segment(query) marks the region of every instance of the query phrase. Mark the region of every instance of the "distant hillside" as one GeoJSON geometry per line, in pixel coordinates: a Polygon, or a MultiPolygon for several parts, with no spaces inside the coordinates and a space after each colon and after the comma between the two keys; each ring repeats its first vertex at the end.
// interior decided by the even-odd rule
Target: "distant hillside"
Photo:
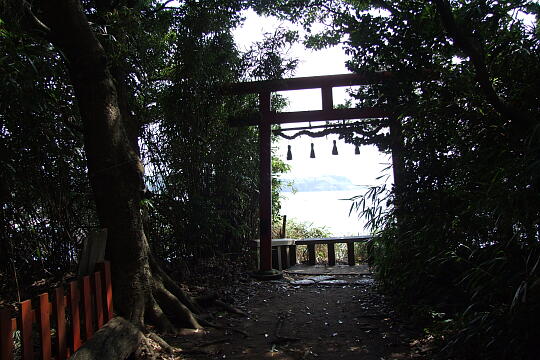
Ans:
{"type": "MultiPolygon", "coordinates": [[[[286,182],[293,182],[293,187],[299,192],[306,192],[329,191],[338,191],[356,189],[355,185],[351,182],[349,178],[343,176],[325,175],[324,176],[289,179],[283,178],[282,180],[286,182]]],[[[291,188],[287,188],[282,190],[284,192],[291,192],[291,188]]]]}

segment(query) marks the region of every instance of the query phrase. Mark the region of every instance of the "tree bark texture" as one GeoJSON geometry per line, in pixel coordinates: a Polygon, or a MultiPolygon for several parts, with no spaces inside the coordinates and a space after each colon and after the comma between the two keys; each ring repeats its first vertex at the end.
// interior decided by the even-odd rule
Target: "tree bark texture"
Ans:
{"type": "Polygon", "coordinates": [[[144,232],[141,211],[141,198],[144,190],[143,167],[139,157],[136,137],[133,128],[122,115],[128,114],[126,89],[121,88],[124,98],[119,98],[119,93],[108,64],[106,51],[96,37],[84,13],[79,0],[55,0],[41,3],[45,22],[51,31],[49,35],[52,43],[62,51],[68,67],[83,124],[84,141],[89,177],[101,226],[108,229],[108,236],[106,257],[111,261],[115,299],[115,308],[118,313],[137,326],[142,327],[145,320],[152,321],[160,330],[172,331],[174,326],[200,328],[193,312],[198,312],[198,307],[160,268],[151,258],[149,246],[144,232]]]}

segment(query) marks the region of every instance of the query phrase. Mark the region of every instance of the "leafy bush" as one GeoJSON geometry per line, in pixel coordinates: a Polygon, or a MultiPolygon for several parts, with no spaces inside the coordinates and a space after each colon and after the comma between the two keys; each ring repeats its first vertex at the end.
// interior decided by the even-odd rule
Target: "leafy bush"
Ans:
{"type": "MultiPolygon", "coordinates": [[[[254,237],[258,226],[258,133],[253,127],[232,128],[227,120],[238,115],[258,111],[257,96],[232,96],[224,94],[223,85],[249,78],[263,79],[283,76],[294,69],[295,59],[283,59],[281,50],[291,38],[287,33],[277,32],[244,54],[237,51],[231,31],[242,21],[240,11],[249,5],[244,2],[181,2],[173,9],[152,1],[134,6],[115,6],[112,12],[88,2],[81,2],[87,14],[100,19],[92,22],[96,35],[108,54],[107,62],[117,79],[116,90],[126,95],[125,114],[129,114],[129,132],[140,137],[132,145],[135,151],[139,150],[146,169],[143,209],[147,239],[156,256],[179,274],[194,259],[204,259],[220,253],[241,252],[254,237]]],[[[89,231],[100,226],[89,181],[79,113],[62,55],[48,42],[22,32],[21,14],[15,13],[19,7],[1,3],[0,8],[0,63],[2,67],[0,97],[0,287],[12,290],[19,280],[21,287],[43,277],[60,276],[76,267],[82,242],[89,231]]],[[[288,170],[283,163],[274,160],[276,172],[288,170]]],[[[280,206],[275,196],[274,209],[280,206]]]]}
{"type": "Polygon", "coordinates": [[[351,71],[389,71],[407,80],[384,85],[361,88],[356,92],[357,106],[385,106],[394,109],[396,117],[389,120],[368,120],[357,133],[339,134],[347,141],[357,144],[376,144],[380,150],[392,154],[395,185],[383,203],[359,199],[357,207],[365,212],[378,235],[370,245],[370,259],[384,288],[408,309],[420,309],[430,320],[437,313],[437,329],[445,329],[446,353],[461,359],[534,359],[538,357],[533,344],[539,339],[538,328],[530,320],[538,318],[539,291],[540,203],[540,97],[540,54],[538,25],[539,7],[536,1],[511,1],[501,2],[436,0],[431,2],[391,1],[325,2],[321,11],[315,11],[311,1],[285,2],[275,10],[294,17],[309,27],[315,19],[323,19],[332,26],[319,33],[313,32],[306,42],[316,49],[342,42],[350,58],[347,65],[351,71]]]}

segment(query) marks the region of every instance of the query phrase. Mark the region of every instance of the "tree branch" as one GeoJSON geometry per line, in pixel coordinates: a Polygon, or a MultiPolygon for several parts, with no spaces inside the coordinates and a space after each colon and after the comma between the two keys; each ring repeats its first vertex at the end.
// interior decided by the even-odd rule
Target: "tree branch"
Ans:
{"type": "Polygon", "coordinates": [[[48,34],[51,32],[51,29],[40,20],[33,12],[31,6],[31,4],[24,0],[23,0],[22,4],[26,14],[29,16],[35,26],[40,30],[48,34]]]}
{"type": "Polygon", "coordinates": [[[520,114],[508,104],[496,92],[490,78],[485,61],[485,56],[480,44],[472,35],[467,33],[463,26],[459,26],[454,17],[450,3],[446,0],[433,0],[439,13],[441,20],[443,26],[454,43],[458,47],[469,57],[474,67],[477,81],[488,100],[495,109],[495,110],[508,119],[516,121],[520,114]]]}
{"type": "Polygon", "coordinates": [[[164,2],[160,4],[160,5],[153,9],[148,11],[145,15],[149,16],[153,15],[165,9],[169,9],[171,7],[167,7],[168,4],[174,1],[175,0],[168,0],[164,2]]]}

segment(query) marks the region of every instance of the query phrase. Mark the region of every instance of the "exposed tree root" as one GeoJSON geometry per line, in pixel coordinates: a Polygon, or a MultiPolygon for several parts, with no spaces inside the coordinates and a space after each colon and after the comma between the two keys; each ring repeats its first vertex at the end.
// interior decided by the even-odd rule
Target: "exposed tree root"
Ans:
{"type": "MultiPolygon", "coordinates": [[[[148,264],[142,284],[141,288],[145,289],[144,306],[137,308],[133,308],[134,304],[140,306],[141,301],[135,301],[128,304],[118,304],[117,309],[126,318],[118,316],[112,320],[98,332],[74,354],[73,360],[96,360],[123,359],[130,358],[147,360],[156,358],[159,352],[169,353],[186,352],[181,350],[176,350],[154,332],[168,334],[182,334],[184,330],[190,329],[197,331],[207,327],[229,330],[247,336],[249,335],[243,331],[232,327],[221,326],[212,322],[213,316],[204,310],[212,306],[220,308],[237,315],[247,316],[246,313],[218,299],[217,295],[193,298],[183,291],[161,268],[149,254],[148,264]]],[[[204,349],[199,347],[186,351],[191,352],[205,353],[204,349]]]]}
{"type": "Polygon", "coordinates": [[[213,323],[211,314],[202,310],[214,305],[235,314],[247,316],[245,312],[221,301],[214,295],[195,299],[186,294],[177,284],[154,263],[150,265],[153,273],[150,277],[151,288],[146,297],[146,304],[143,310],[120,308],[120,314],[127,314],[128,318],[117,316],[110,321],[102,328],[73,355],[73,360],[100,360],[125,359],[129,358],[149,360],[156,359],[159,352],[171,354],[176,352],[185,353],[207,353],[202,347],[209,345],[199,346],[185,351],[181,350],[176,350],[155,333],[147,330],[152,328],[159,333],[174,334],[180,334],[180,329],[192,329],[196,331],[208,327],[227,330],[241,334],[245,337],[249,337],[247,333],[238,329],[213,323]],[[144,323],[137,320],[144,318],[144,323]]]}
{"type": "Polygon", "coordinates": [[[175,349],[172,347],[163,339],[155,333],[151,332],[152,333],[147,334],[147,337],[155,342],[161,347],[162,351],[171,354],[175,352],[175,349]]]}
{"type": "Polygon", "coordinates": [[[169,344],[156,334],[152,332],[145,333],[130,322],[122,317],[117,316],[111,320],[99,330],[86,342],[73,355],[70,359],[77,360],[113,360],[130,358],[147,360],[156,359],[159,352],[170,354],[177,352],[169,344]]]}
{"type": "MultiPolygon", "coordinates": [[[[174,333],[178,328],[201,329],[205,326],[220,328],[224,328],[207,320],[211,316],[203,311],[213,305],[223,309],[231,313],[243,316],[248,316],[245,312],[218,299],[217,295],[213,294],[208,296],[193,298],[188,295],[165,273],[152,256],[149,256],[149,262],[152,273],[152,294],[146,312],[147,323],[154,325],[158,331],[166,333],[174,333]]],[[[242,332],[243,335],[248,335],[242,332]]]]}
{"type": "Polygon", "coordinates": [[[153,294],[163,312],[167,317],[174,324],[180,327],[198,329],[202,328],[195,316],[195,313],[191,310],[183,302],[160,283],[156,283],[153,288],[153,294]]]}
{"type": "Polygon", "coordinates": [[[174,334],[181,328],[202,329],[202,325],[198,322],[198,316],[203,312],[203,308],[193,299],[187,294],[167,275],[157,263],[151,254],[148,253],[148,265],[141,282],[145,284],[143,287],[146,295],[144,297],[144,306],[140,306],[138,303],[124,304],[118,304],[119,314],[124,316],[135,325],[141,329],[146,325],[154,326],[157,331],[161,333],[174,334]],[[139,309],[130,309],[134,305],[139,306],[139,309]]]}

